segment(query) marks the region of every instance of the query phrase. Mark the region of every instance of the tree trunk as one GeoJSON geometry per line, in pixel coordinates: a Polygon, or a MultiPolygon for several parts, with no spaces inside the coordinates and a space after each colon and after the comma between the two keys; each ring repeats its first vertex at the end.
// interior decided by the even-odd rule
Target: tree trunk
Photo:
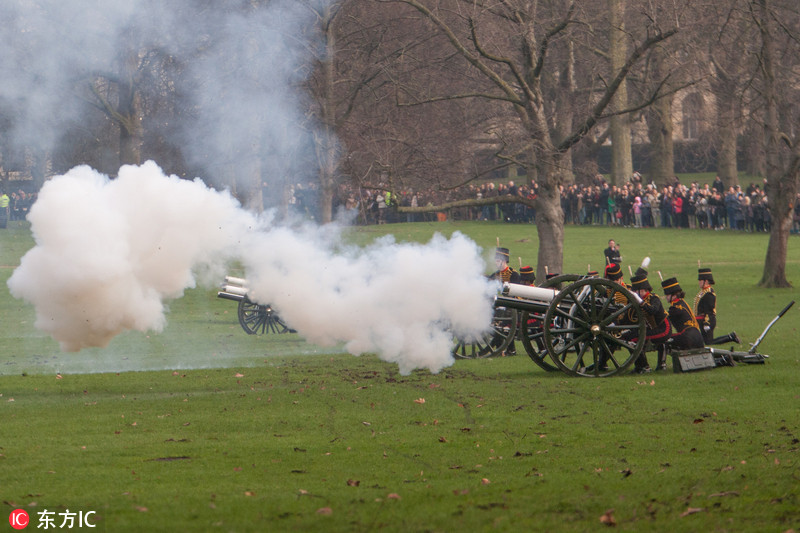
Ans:
{"type": "MultiPolygon", "coordinates": [[[[574,45],[571,41],[567,46],[568,50],[567,59],[564,63],[559,80],[560,91],[558,92],[555,112],[556,118],[554,129],[559,142],[565,138],[572,132],[574,125],[574,107],[571,103],[576,96],[574,45]]],[[[570,157],[563,157],[563,179],[562,184],[574,183],[575,179],[571,154],[570,149],[570,157]]]]}
{"type": "Polygon", "coordinates": [[[657,183],[669,183],[674,175],[674,165],[672,109],[672,96],[667,96],[658,100],[647,114],[648,136],[650,143],[650,178],[657,183]]]}
{"type": "MultiPolygon", "coordinates": [[[[611,183],[619,186],[623,184],[631,177],[633,172],[630,123],[627,115],[615,115],[610,120],[610,125],[612,149],[612,160],[611,183]]],[[[608,7],[611,20],[610,37],[610,48],[611,72],[616,74],[623,66],[627,58],[626,34],[624,26],[625,0],[608,0],[608,7]]],[[[628,106],[627,81],[623,80],[618,89],[611,103],[611,110],[616,111],[624,109],[628,106]]]]}
{"type": "Polygon", "coordinates": [[[336,185],[336,177],[338,165],[338,148],[335,137],[335,133],[331,127],[326,125],[323,129],[323,133],[317,136],[317,140],[316,144],[317,148],[319,168],[319,220],[321,224],[330,223],[333,219],[333,202],[336,185]]]}
{"type": "Polygon", "coordinates": [[[719,141],[718,164],[718,173],[726,187],[738,184],[737,157],[737,151],[736,104],[732,94],[727,93],[717,94],[718,106],[717,133],[719,141]]]}
{"type": "Polygon", "coordinates": [[[143,125],[142,121],[144,115],[141,96],[138,89],[137,76],[139,65],[139,55],[137,50],[130,50],[125,56],[118,88],[119,97],[118,112],[120,127],[120,165],[129,164],[137,165],[141,164],[141,154],[143,143],[143,125]]]}
{"type": "Polygon", "coordinates": [[[797,145],[790,164],[784,156],[778,108],[778,91],[775,77],[774,52],[774,43],[771,31],[771,18],[769,0],[758,0],[759,25],[762,42],[762,69],[764,85],[765,113],[765,137],[767,173],[767,193],[769,200],[769,210],[772,221],[763,274],[759,284],[763,287],[791,287],[786,277],[786,266],[788,239],[792,223],[793,209],[798,187],[797,183],[798,151],[797,145]]]}
{"type": "Polygon", "coordinates": [[[563,237],[564,233],[563,216],[558,188],[544,187],[540,185],[536,210],[536,224],[539,243],[537,258],[537,279],[545,279],[545,266],[549,273],[563,273],[563,237]]]}
{"type": "MultiPolygon", "coordinates": [[[[564,214],[561,208],[561,201],[559,185],[562,179],[559,173],[562,166],[562,160],[568,155],[551,152],[546,162],[541,162],[537,171],[544,178],[539,181],[538,194],[536,201],[536,224],[539,243],[537,258],[537,279],[546,279],[545,266],[549,273],[563,273],[563,256],[564,214]]],[[[545,154],[538,154],[541,161],[545,154]]]]}

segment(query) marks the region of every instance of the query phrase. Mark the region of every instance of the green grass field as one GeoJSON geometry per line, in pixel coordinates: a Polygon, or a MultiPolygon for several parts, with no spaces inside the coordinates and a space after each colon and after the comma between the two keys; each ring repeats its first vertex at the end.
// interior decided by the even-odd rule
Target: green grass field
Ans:
{"type": "MultiPolygon", "coordinates": [[[[800,356],[796,347],[800,310],[794,308],[776,325],[758,350],[771,356],[765,365],[744,365],[688,374],[660,373],[595,380],[542,371],[525,356],[459,361],[437,374],[418,370],[407,376],[371,354],[358,357],[310,345],[295,336],[247,336],[237,323],[235,303],[218,299],[215,288],[194,289],[171,304],[167,327],[160,333],[120,335],[108,348],[61,354],[55,342],[33,329],[33,308],[10,297],[4,282],[0,310],[0,497],[7,514],[18,507],[27,510],[35,528],[39,512],[93,511],[92,520],[104,531],[593,531],[610,526],[623,531],[787,531],[800,529],[800,503],[796,490],[800,474],[800,356]]],[[[607,239],[620,241],[626,269],[651,256],[650,272],[677,277],[690,295],[696,290],[697,260],[713,268],[719,300],[719,334],[735,329],[747,346],[788,302],[798,298],[798,289],[758,290],[768,235],[705,231],[566,227],[565,272],[601,269],[607,239]]],[[[362,244],[391,231],[398,240],[427,241],[434,232],[462,231],[490,252],[498,239],[526,263],[535,263],[537,240],[534,227],[486,223],[419,224],[358,228],[348,238],[362,244]]],[[[0,279],[5,282],[32,241],[27,227],[19,225],[0,232],[0,279]]],[[[791,282],[800,283],[800,241],[792,235],[787,268],[791,282]]]]}

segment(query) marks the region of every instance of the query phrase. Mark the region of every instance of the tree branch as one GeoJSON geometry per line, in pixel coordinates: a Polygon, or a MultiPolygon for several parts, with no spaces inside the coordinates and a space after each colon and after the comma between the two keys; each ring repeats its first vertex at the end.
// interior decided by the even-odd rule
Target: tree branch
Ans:
{"type": "Polygon", "coordinates": [[[626,62],[609,85],[604,94],[593,108],[589,116],[577,127],[575,131],[564,139],[556,150],[564,152],[579,142],[592,127],[603,117],[603,113],[610,104],[619,87],[630,71],[633,66],[641,57],[645,52],[657,44],[676,34],[679,30],[675,28],[664,33],[659,33],[647,39],[633,51],[626,62]]]}

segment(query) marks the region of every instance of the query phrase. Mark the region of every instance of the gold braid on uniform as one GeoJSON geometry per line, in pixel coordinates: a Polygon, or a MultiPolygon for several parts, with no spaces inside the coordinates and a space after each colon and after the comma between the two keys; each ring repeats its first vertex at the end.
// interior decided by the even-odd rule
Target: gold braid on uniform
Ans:
{"type": "Polygon", "coordinates": [[[714,289],[710,286],[704,288],[695,296],[693,304],[693,309],[695,316],[698,312],[698,306],[700,301],[707,293],[712,291],[714,289]]]}
{"type": "Polygon", "coordinates": [[[686,311],[690,318],[683,323],[679,333],[683,332],[687,327],[693,327],[699,329],[699,325],[693,313],[684,299],[679,299],[674,301],[672,305],[676,307],[684,309],[686,311]]]}
{"type": "MultiPolygon", "coordinates": [[[[643,313],[644,318],[647,325],[650,329],[655,329],[657,325],[654,317],[648,313],[643,313]]],[[[648,293],[645,299],[643,299],[643,303],[646,303],[647,305],[651,305],[650,302],[651,298],[658,298],[658,296],[652,293],[648,293]]]]}
{"type": "Polygon", "coordinates": [[[504,270],[500,272],[499,273],[499,277],[501,281],[505,283],[510,281],[512,274],[516,272],[510,267],[509,267],[504,270]]]}

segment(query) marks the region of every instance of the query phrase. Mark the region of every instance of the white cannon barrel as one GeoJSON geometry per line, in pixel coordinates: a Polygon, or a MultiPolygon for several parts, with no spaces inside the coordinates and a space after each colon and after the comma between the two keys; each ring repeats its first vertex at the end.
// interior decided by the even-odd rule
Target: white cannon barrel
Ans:
{"type": "Polygon", "coordinates": [[[247,281],[246,279],[230,276],[225,276],[225,283],[229,285],[236,285],[242,287],[246,287],[247,285],[247,281]]]}
{"type": "Polygon", "coordinates": [[[229,293],[241,296],[247,296],[248,288],[231,285],[226,285],[222,287],[222,291],[229,293]]]}
{"type": "Polygon", "coordinates": [[[504,283],[503,286],[502,293],[504,296],[517,297],[546,302],[551,302],[554,298],[557,291],[553,289],[536,287],[525,285],[510,283],[504,283]]]}

